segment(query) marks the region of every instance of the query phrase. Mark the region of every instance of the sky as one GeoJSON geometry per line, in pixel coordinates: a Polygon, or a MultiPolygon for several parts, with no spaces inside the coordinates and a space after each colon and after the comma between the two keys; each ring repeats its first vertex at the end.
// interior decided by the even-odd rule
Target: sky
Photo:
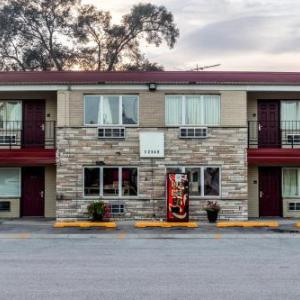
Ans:
{"type": "Polygon", "coordinates": [[[146,3],[150,2],[157,5],[163,5],[173,13],[175,21],[180,31],[180,36],[174,48],[170,50],[166,45],[159,47],[144,45],[142,50],[150,60],[163,65],[166,70],[190,70],[199,67],[222,64],[208,70],[280,71],[300,71],[300,0],[150,0],[146,1],[136,0],[81,0],[85,4],[93,4],[104,10],[110,11],[114,22],[118,23],[122,15],[127,13],[133,5],[140,3],[146,3]]]}

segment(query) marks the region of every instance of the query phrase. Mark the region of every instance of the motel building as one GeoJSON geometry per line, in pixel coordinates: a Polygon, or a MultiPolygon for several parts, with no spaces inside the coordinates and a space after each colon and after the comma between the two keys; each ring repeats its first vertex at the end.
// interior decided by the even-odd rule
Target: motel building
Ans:
{"type": "Polygon", "coordinates": [[[300,73],[236,72],[167,72],[0,72],[0,218],[42,217],[66,220],[87,218],[86,206],[93,201],[101,199],[110,205],[112,217],[119,219],[158,219],[166,217],[166,173],[187,173],[188,181],[190,219],[198,220],[206,217],[203,208],[209,200],[217,200],[221,207],[220,219],[243,219],[263,217],[300,217],[300,73]]]}

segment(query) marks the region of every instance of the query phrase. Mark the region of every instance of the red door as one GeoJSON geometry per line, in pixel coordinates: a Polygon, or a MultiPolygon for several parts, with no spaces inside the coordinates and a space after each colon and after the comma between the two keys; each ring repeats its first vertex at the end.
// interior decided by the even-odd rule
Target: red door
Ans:
{"type": "Polygon", "coordinates": [[[23,167],[22,170],[22,190],[21,213],[22,216],[44,216],[44,167],[23,167]]]}
{"type": "Polygon", "coordinates": [[[259,169],[259,216],[282,216],[282,209],[281,186],[281,167],[264,167],[259,169]]]}
{"type": "Polygon", "coordinates": [[[34,147],[43,148],[45,141],[45,102],[40,100],[33,101],[24,101],[23,108],[23,147],[34,147]]]}
{"type": "Polygon", "coordinates": [[[279,101],[258,101],[258,147],[262,148],[263,147],[273,148],[277,148],[281,146],[280,128],[279,101]]]}

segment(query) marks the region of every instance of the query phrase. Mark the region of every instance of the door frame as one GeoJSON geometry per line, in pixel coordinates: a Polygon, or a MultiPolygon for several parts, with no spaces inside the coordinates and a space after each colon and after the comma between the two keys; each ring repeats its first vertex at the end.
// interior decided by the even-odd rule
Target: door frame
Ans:
{"type": "Polygon", "coordinates": [[[257,147],[260,148],[281,148],[282,146],[281,127],[281,99],[257,99],[257,147]],[[269,145],[260,145],[260,132],[258,127],[259,127],[260,120],[259,119],[259,104],[263,102],[277,102],[278,104],[278,136],[279,144],[275,146],[270,147],[269,145]]]}
{"type": "MultiPolygon", "coordinates": [[[[260,178],[260,170],[262,169],[275,168],[280,169],[279,175],[280,173],[279,196],[279,208],[280,212],[278,216],[277,217],[283,217],[283,206],[282,187],[282,166],[259,166],[258,169],[258,176],[259,180],[258,189],[258,212],[259,218],[266,218],[270,217],[272,218],[273,216],[262,216],[261,213],[260,193],[261,189],[261,183],[262,185],[260,178]]],[[[276,217],[276,216],[273,217],[277,218],[276,217]]]]}
{"type": "Polygon", "coordinates": [[[22,219],[22,217],[35,218],[44,218],[45,216],[45,185],[46,187],[45,180],[45,167],[43,166],[25,166],[19,169],[21,169],[21,188],[20,207],[20,212],[19,214],[22,219]],[[42,210],[43,212],[41,216],[24,216],[24,197],[23,199],[24,191],[24,183],[23,178],[24,180],[23,170],[27,168],[30,169],[36,168],[43,169],[43,176],[44,174],[43,181],[43,188],[42,186],[43,191],[42,206],[42,210]]]}

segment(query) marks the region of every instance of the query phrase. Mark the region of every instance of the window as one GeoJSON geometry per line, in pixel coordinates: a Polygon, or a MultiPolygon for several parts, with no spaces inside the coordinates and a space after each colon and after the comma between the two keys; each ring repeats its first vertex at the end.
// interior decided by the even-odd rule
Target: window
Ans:
{"type": "Polygon", "coordinates": [[[6,201],[0,201],[0,211],[10,211],[10,202],[6,201]]]}
{"type": "Polygon", "coordinates": [[[300,121],[300,101],[281,101],[281,127],[282,129],[291,130],[298,130],[300,129],[297,121],[300,121]]]}
{"type": "Polygon", "coordinates": [[[185,96],[175,95],[166,96],[166,125],[220,125],[220,96],[216,95],[189,95],[185,96]]]}
{"type": "Polygon", "coordinates": [[[95,196],[99,195],[100,191],[100,172],[99,168],[95,167],[84,168],[84,194],[87,196],[95,196]]]}
{"type": "Polygon", "coordinates": [[[116,96],[88,95],[84,97],[84,120],[85,125],[134,125],[138,124],[138,96],[133,95],[121,96],[116,95],[116,96]]]}
{"type": "Polygon", "coordinates": [[[20,169],[18,168],[0,168],[0,197],[20,197],[20,181],[21,183],[20,169]]]}
{"type": "Polygon", "coordinates": [[[295,198],[300,197],[300,186],[299,182],[300,174],[300,168],[283,168],[282,175],[282,185],[283,197],[295,198]]]}
{"type": "Polygon", "coordinates": [[[125,167],[84,167],[84,196],[97,196],[114,197],[137,196],[138,194],[138,172],[137,168],[125,167]]]}
{"type": "Polygon", "coordinates": [[[290,202],[289,201],[288,206],[289,211],[300,211],[300,202],[290,202]]]}
{"type": "Polygon", "coordinates": [[[15,101],[0,101],[0,129],[20,129],[21,127],[22,114],[21,109],[21,102],[15,101]]]}
{"type": "Polygon", "coordinates": [[[189,192],[191,196],[206,197],[220,197],[220,167],[209,167],[204,166],[202,167],[167,167],[167,173],[187,173],[189,180],[189,192]]]}

